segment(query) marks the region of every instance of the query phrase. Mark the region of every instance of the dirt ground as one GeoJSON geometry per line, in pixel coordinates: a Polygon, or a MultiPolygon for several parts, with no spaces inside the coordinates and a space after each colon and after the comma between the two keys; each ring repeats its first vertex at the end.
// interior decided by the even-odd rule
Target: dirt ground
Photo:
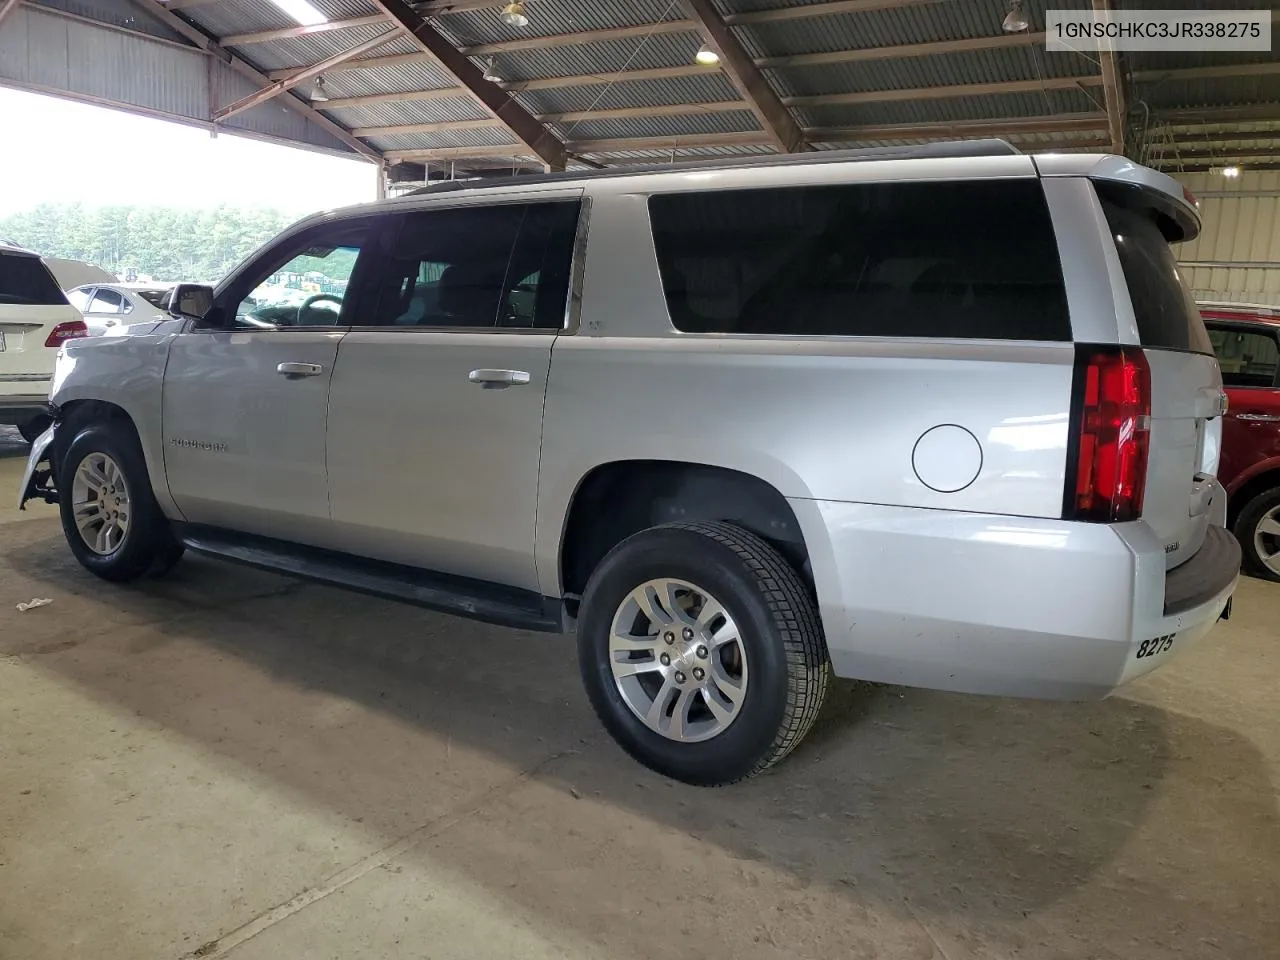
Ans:
{"type": "Polygon", "coordinates": [[[178,958],[592,958],[1024,960],[1280,959],[1280,668],[1280,585],[1243,580],[1232,619],[1171,665],[1105,702],[1078,704],[1007,701],[841,682],[809,741],[771,774],[729,789],[703,790],[670,783],[633,764],[600,731],[578,683],[571,640],[502,630],[199,559],[186,559],[169,579],[124,589],[97,582],[73,563],[52,510],[11,511],[22,455],[15,443],[0,451],[0,959],[44,960],[178,958]],[[37,596],[53,604],[20,614],[14,604],[37,596]]]}

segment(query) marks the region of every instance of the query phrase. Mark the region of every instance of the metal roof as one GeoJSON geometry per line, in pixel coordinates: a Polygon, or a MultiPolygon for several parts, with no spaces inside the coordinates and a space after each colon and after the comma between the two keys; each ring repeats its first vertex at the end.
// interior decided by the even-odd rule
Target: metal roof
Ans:
{"type": "MultiPolygon", "coordinates": [[[[775,150],[766,102],[774,97],[816,150],[839,145],[911,144],[955,136],[1003,136],[1029,150],[1109,145],[1108,106],[1119,115],[1095,56],[1047,51],[1040,35],[1048,8],[1092,10],[1092,0],[1024,0],[1033,35],[1007,36],[1000,27],[1011,0],[711,0],[710,5],[765,83],[766,105],[753,107],[725,57],[720,67],[695,67],[693,57],[708,35],[685,0],[528,0],[528,26],[516,28],[499,19],[500,0],[428,0],[414,4],[445,40],[500,76],[516,111],[528,113],[580,157],[605,164],[699,156],[742,156],[775,150]]],[[[31,9],[53,9],[188,45],[191,27],[273,82],[337,57],[394,28],[387,43],[323,70],[328,101],[310,101],[311,78],[283,96],[297,117],[331,125],[302,140],[381,155],[391,162],[449,163],[473,170],[535,160],[535,150],[439,62],[371,0],[310,0],[332,22],[303,30],[270,0],[189,0],[157,13],[158,0],[27,0],[31,9]]],[[[1280,163],[1280,62],[1269,52],[1175,53],[1119,54],[1127,151],[1149,161],[1190,151],[1199,166],[1246,150],[1280,163]]],[[[279,121],[268,100],[225,121],[229,126],[271,132],[279,121]]],[[[1160,0],[1162,9],[1220,9],[1213,0],[1160,0]]],[[[1268,0],[1232,0],[1235,8],[1270,10],[1268,0]]]]}

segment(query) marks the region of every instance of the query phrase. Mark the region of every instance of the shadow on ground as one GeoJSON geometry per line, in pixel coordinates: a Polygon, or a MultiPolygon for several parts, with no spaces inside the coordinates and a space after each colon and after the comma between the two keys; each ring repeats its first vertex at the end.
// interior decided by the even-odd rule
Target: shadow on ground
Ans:
{"type": "MultiPolygon", "coordinates": [[[[682,832],[739,861],[744,886],[760,867],[784,871],[798,891],[819,888],[863,910],[889,912],[980,934],[1012,951],[1025,946],[1022,920],[1057,904],[1090,911],[1086,935],[1100,945],[1148,924],[1172,938],[1196,932],[1189,954],[1211,956],[1257,927],[1255,898],[1280,899],[1280,879],[1265,863],[1280,863],[1280,828],[1264,763],[1249,741],[1203,721],[1121,698],[1086,705],[1000,700],[840,683],[809,740],[773,773],[730,789],[702,790],[672,784],[637,767],[602,735],[579,686],[570,639],[507,631],[198,559],[185,560],[169,579],[121,589],[95,581],[73,563],[53,520],[0,528],[0,575],[59,596],[39,617],[0,610],[0,654],[23,654],[101,698],[141,715],[394,838],[420,825],[420,800],[453,776],[456,754],[477,752],[554,790],[557,802],[520,808],[456,867],[556,925],[576,927],[601,875],[598,866],[573,879],[537,880],[546,865],[638,856],[645,829],[682,832]],[[1239,859],[1225,891],[1222,876],[1197,876],[1196,860],[1204,850],[1239,859]],[[1158,810],[1167,840],[1117,861],[1158,810]],[[1131,905],[1155,890],[1164,909],[1135,926],[1131,905]],[[600,805],[622,813],[631,837],[614,837],[600,805]]],[[[657,892],[619,869],[613,896],[651,902],[657,892]]]]}

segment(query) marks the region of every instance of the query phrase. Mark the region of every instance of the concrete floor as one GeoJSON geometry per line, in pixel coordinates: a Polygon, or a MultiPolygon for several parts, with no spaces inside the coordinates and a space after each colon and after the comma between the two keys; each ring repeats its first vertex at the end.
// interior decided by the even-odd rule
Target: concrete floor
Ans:
{"type": "Polygon", "coordinates": [[[19,446],[0,448],[0,705],[0,957],[117,960],[218,956],[254,958],[611,958],[886,958],[890,960],[1280,958],[1280,697],[1277,693],[1280,586],[1243,581],[1234,619],[1167,668],[1104,703],[1016,702],[842,683],[809,741],[772,775],[716,792],[675,785],[636,767],[600,731],[579,688],[571,641],[505,631],[198,559],[184,561],[170,579],[122,589],[95,581],[72,562],[51,509],[8,510],[21,466],[19,446]],[[18,614],[16,602],[50,596],[51,606],[18,614]]]}

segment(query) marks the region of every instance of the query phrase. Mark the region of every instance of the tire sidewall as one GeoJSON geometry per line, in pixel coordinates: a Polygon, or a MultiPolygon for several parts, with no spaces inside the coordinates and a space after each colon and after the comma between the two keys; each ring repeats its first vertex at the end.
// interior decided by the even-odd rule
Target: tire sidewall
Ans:
{"type": "Polygon", "coordinates": [[[690,530],[662,528],[636,535],[615,547],[593,574],[586,590],[578,626],[579,662],[587,692],[605,727],[633,757],[665,774],[693,783],[723,783],[749,775],[770,749],[784,718],[787,702],[787,660],[780,632],[756,578],[731,548],[690,530]],[[714,595],[738,625],[748,668],[747,690],[741,711],[725,731],[709,740],[687,743],[674,741],[649,729],[632,711],[618,691],[609,663],[608,641],[616,611],[627,594],[646,581],[665,578],[686,581],[714,595]]]}
{"type": "Polygon", "coordinates": [[[1280,488],[1273,488],[1254,497],[1241,511],[1235,526],[1235,533],[1240,543],[1245,560],[1245,568],[1257,577],[1280,582],[1280,576],[1267,567],[1257,553],[1255,546],[1255,538],[1257,527],[1265,515],[1280,505],[1280,488]]]}
{"type": "Polygon", "coordinates": [[[155,529],[158,510],[151,492],[148,475],[135,439],[126,427],[108,422],[88,425],[77,433],[68,446],[59,471],[60,517],[69,548],[83,566],[106,579],[119,580],[132,579],[146,572],[154,557],[155,529]],[[121,545],[109,555],[101,555],[90,549],[81,536],[75,522],[72,498],[72,490],[76,471],[85,458],[94,453],[102,453],[113,459],[123,472],[130,503],[129,525],[121,545]]]}

